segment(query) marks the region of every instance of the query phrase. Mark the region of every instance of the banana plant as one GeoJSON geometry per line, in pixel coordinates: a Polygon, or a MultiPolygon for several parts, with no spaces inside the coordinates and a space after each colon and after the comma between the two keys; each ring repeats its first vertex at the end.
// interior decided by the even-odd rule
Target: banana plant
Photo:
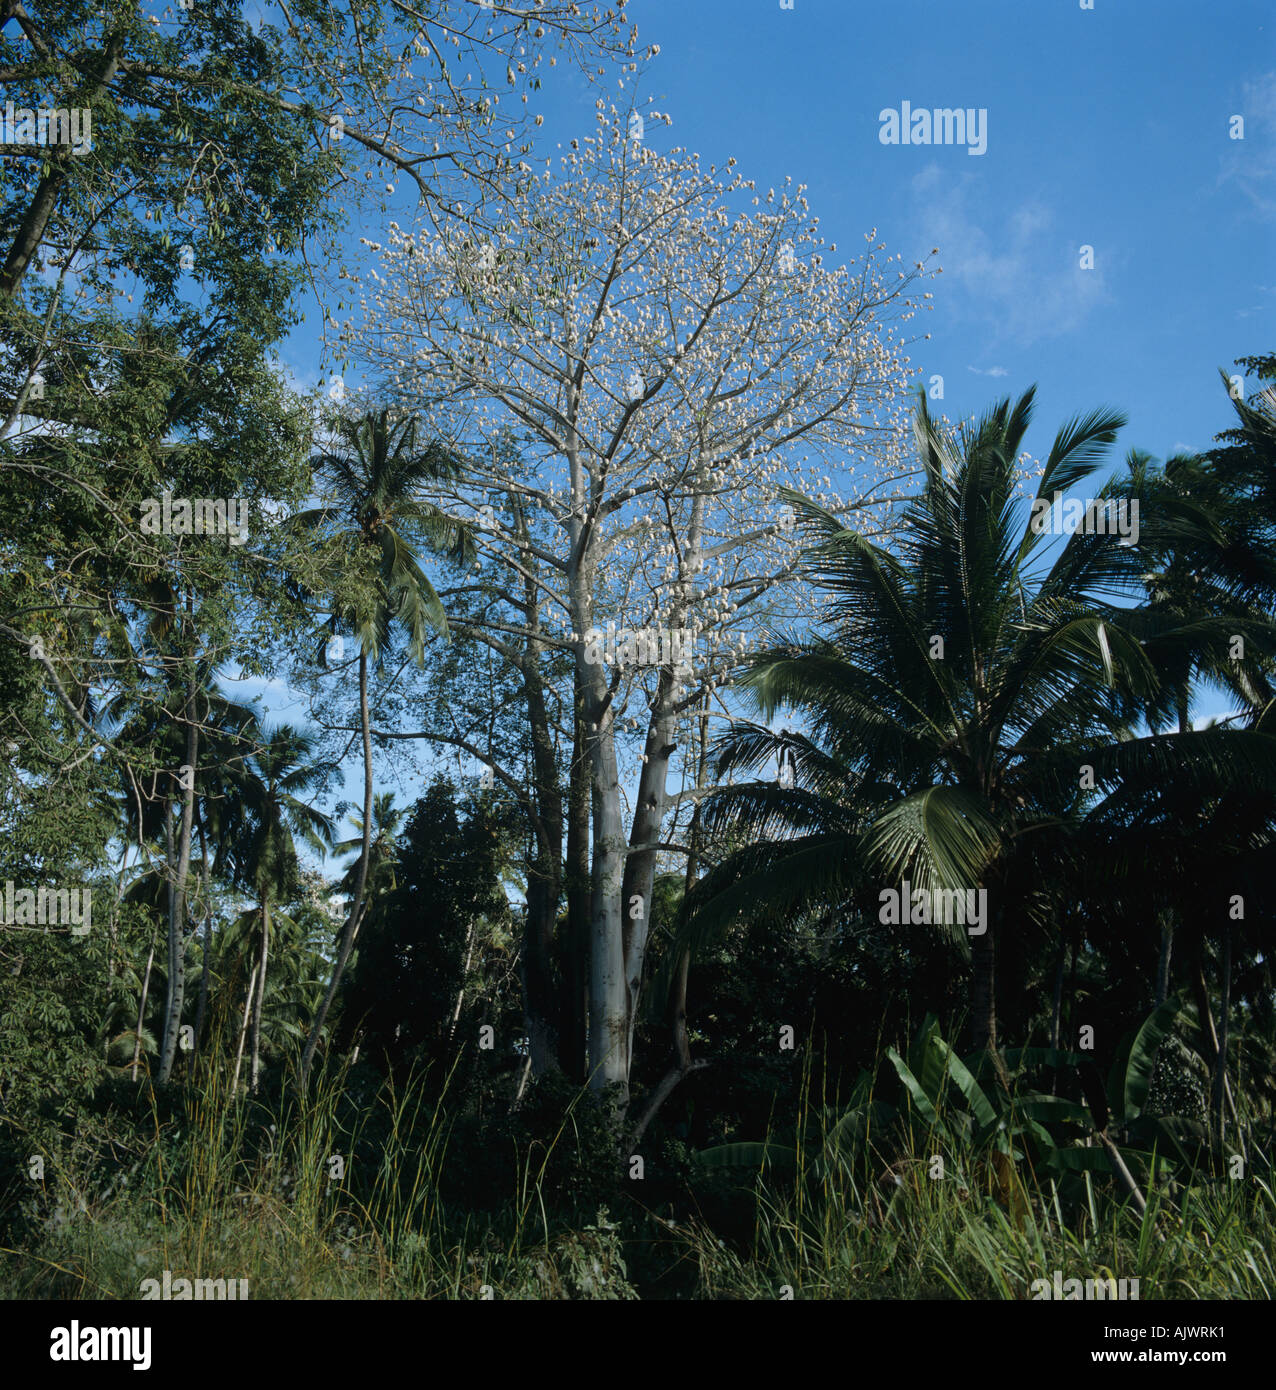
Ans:
{"type": "MultiPolygon", "coordinates": [[[[992,1061],[984,1050],[962,1061],[941,1035],[937,1019],[928,1015],[904,1057],[893,1046],[885,1052],[901,1086],[897,1104],[872,1099],[873,1075],[861,1071],[844,1111],[822,1110],[824,1127],[818,1152],[805,1169],[816,1180],[838,1166],[844,1170],[869,1153],[875,1138],[883,1157],[889,1149],[881,1140],[903,1138],[902,1132],[919,1119],[950,1155],[995,1153],[1012,1162],[1028,1159],[1056,1178],[1112,1170],[1141,1206],[1142,1196],[1129,1165],[1150,1173],[1159,1161],[1193,1166],[1192,1140],[1206,1138],[1204,1127],[1182,1117],[1145,1114],[1155,1060],[1181,1012],[1181,1002],[1172,996],[1121,1042],[1105,1088],[1093,1063],[1082,1054],[1044,1047],[1009,1049],[1001,1056],[1012,1085],[1009,1093],[991,1081],[992,1061]],[[1016,1083],[1044,1069],[1071,1070],[1076,1073],[1086,1103],[1019,1087],[1016,1083]],[[1120,1150],[1111,1133],[1139,1148],[1120,1150]]],[[[763,1142],[735,1142],[698,1152],[693,1161],[701,1169],[750,1169],[785,1176],[797,1172],[803,1155],[797,1134],[763,1142]]]]}

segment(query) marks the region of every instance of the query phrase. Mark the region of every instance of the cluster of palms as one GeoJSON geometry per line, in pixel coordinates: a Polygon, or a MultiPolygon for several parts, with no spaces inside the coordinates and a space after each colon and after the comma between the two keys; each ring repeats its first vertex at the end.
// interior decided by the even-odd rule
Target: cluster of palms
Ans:
{"type": "MultiPolygon", "coordinates": [[[[167,918],[168,967],[156,970],[154,943],[140,980],[136,1021],[115,1036],[115,1047],[131,1046],[134,1076],[143,1047],[157,1042],[144,1028],[148,995],[154,1000],[157,975],[165,992],[158,1080],[170,1079],[186,1009],[185,966],[192,924],[203,924],[199,998],[187,1047],[201,1045],[210,1013],[210,980],[220,975],[223,1001],[242,998],[232,1085],[237,1085],[245,1053],[250,1088],[257,1090],[262,1062],[263,1018],[270,1013],[272,951],[284,946],[286,981],[272,1020],[276,1043],[304,1038],[302,1077],[309,1071],[370,900],[393,886],[393,841],[400,816],[390,795],[374,795],[368,688],[369,670],[380,662],[398,627],[406,636],[409,654],[419,660],[429,633],[446,631],[446,619],[411,539],[453,560],[472,558],[472,542],[465,530],[419,497],[424,486],[455,471],[455,461],[435,444],[418,449],[415,421],[383,411],[337,422],[334,443],[313,460],[323,505],[295,515],[287,525],[323,551],[323,566],[346,581],[338,593],[302,589],[303,601],[325,614],[330,634],[350,634],[355,643],[364,774],[363,812],[352,817],[358,835],[337,844],[333,822],[307,799],[324,782],[312,735],[288,724],[265,728],[255,710],[222,694],[209,661],[159,658],[168,684],[160,691],[128,690],[97,712],[99,727],[113,731],[115,748],[133,757],[119,795],[127,855],[135,849],[138,871],[120,897],[147,907],[156,923],[167,918]],[[348,905],[332,964],[321,955],[326,942],[305,942],[305,926],[284,910],[301,889],[298,841],[316,852],[358,853],[340,886],[348,905]],[[214,881],[252,903],[213,938],[214,881]],[[136,769],[154,765],[149,780],[136,769]]],[[[142,640],[157,644],[171,634],[177,600],[171,591],[142,640]]]]}
{"type": "MultiPolygon", "coordinates": [[[[990,908],[984,933],[952,928],[954,966],[968,960],[971,1048],[999,1052],[999,1011],[1026,1029],[1034,1016],[1025,994],[1043,959],[1055,966],[1050,1041],[1058,1047],[1066,960],[1091,943],[1121,979],[1130,1027],[1177,982],[1193,991],[1215,1068],[1214,1105],[1222,1125],[1234,968],[1243,963],[1253,996],[1271,992],[1260,939],[1272,916],[1262,891],[1276,860],[1276,725],[1272,695],[1276,585],[1276,428],[1269,398],[1237,406],[1240,424],[1231,449],[1171,460],[1159,472],[1139,453],[1094,495],[1139,504],[1142,532],[1135,546],[1083,530],[1057,538],[1033,530],[1016,463],[1033,407],[1033,391],[953,430],[935,422],[922,399],[915,423],[923,486],[885,549],[797,495],[789,497],[812,537],[806,574],[828,594],[822,633],[779,638],[741,677],[765,723],[737,722],[714,745],[717,776],[791,765],[793,776],[721,786],[704,804],[704,823],[723,853],[683,906],[682,941],[697,951],[747,915],[782,923],[818,911],[876,930],[880,892],[906,880],[916,888],[983,888],[990,908]],[[1222,726],[1191,730],[1187,711],[1207,682],[1230,696],[1239,712],[1222,726]],[[1211,947],[1216,958],[1216,1012],[1205,983],[1211,947]],[[771,728],[780,712],[801,731],[771,728]]],[[[1101,410],[1060,429],[1042,468],[1035,496],[1074,495],[1101,466],[1123,418],[1101,410]]],[[[909,951],[907,929],[894,928],[899,952],[909,951]]]]}

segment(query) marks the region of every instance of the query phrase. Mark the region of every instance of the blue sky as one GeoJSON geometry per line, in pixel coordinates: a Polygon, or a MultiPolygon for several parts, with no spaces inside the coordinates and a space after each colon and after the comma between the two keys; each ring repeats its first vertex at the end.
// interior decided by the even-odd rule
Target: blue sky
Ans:
{"type": "Polygon", "coordinates": [[[790,176],[805,185],[825,237],[851,247],[870,226],[909,262],[941,248],[929,342],[913,356],[945,379],[945,408],[951,416],[979,410],[992,398],[1039,382],[1035,453],[1066,415],[1110,401],[1131,417],[1121,443],[1163,456],[1179,445],[1207,446],[1227,414],[1215,370],[1243,354],[1272,350],[1276,284],[1276,14],[1269,3],[1206,5],[1175,0],[1096,0],[1092,12],[1072,0],[896,0],[880,5],[838,0],[795,0],[791,11],[774,0],[640,0],[631,10],[643,39],[662,45],[643,85],[674,118],[668,137],[717,163],[730,153],[763,188],[790,176]],[[915,107],[986,108],[989,146],[981,157],[960,147],[881,145],[879,112],[906,99],[915,107]],[[1231,115],[1245,115],[1245,140],[1229,139],[1231,115]],[[1095,269],[1078,269],[1082,244],[1094,246],[1095,269]]]}
{"type": "MultiPolygon", "coordinates": [[[[1229,417],[1216,368],[1276,347],[1276,11],[1257,0],[1214,6],[1183,0],[1095,0],[1091,11],[1075,0],[889,0],[796,0],[789,11],[776,0],[631,0],[641,42],[661,45],[638,88],[673,124],[648,127],[651,143],[686,146],[720,167],[730,155],[759,187],[803,182],[825,238],[851,250],[870,227],[909,263],[939,247],[943,274],[927,286],[936,297],[913,362],[944,377],[943,410],[951,416],[974,414],[999,397],[1038,383],[1037,418],[1026,445],[1039,456],[1066,417],[1106,403],[1130,416],[1118,453],[1135,446],[1162,458],[1180,448],[1206,448],[1229,417]],[[883,145],[879,113],[906,100],[918,108],[957,107],[987,110],[987,147],[883,145]],[[1093,246],[1094,269],[1080,269],[1082,245],[1093,246]],[[1236,115],[1244,117],[1244,140],[1229,138],[1236,115]]],[[[543,156],[571,135],[593,133],[595,91],[562,67],[545,75],[543,156]]],[[[282,354],[301,380],[314,381],[319,363],[311,331],[303,324],[282,354]]]]}
{"type": "MultiPolygon", "coordinates": [[[[943,274],[928,285],[936,307],[922,325],[933,337],[914,352],[914,363],[944,377],[944,411],[968,416],[998,397],[1038,383],[1037,421],[1028,446],[1040,453],[1064,418],[1100,404],[1115,404],[1130,416],[1119,448],[1140,447],[1160,458],[1182,447],[1205,448],[1228,420],[1216,370],[1239,356],[1272,350],[1276,303],[1276,15],[1264,0],[1209,7],[1196,0],[1095,0],[1091,11],[1075,0],[896,0],[877,6],[853,0],[741,0],[630,0],[641,41],[661,45],[638,88],[673,124],[647,127],[651,143],[687,146],[720,168],[730,154],[760,187],[803,182],[825,238],[851,249],[871,227],[909,263],[939,247],[943,274]],[[974,156],[963,146],[883,145],[879,113],[906,100],[915,108],[957,107],[987,110],[987,151],[974,156]],[[1244,116],[1244,140],[1229,138],[1234,115],[1244,116]],[[1080,269],[1081,247],[1093,246],[1094,269],[1080,269]]],[[[556,141],[593,132],[595,91],[564,67],[544,72],[542,154],[552,154],[556,141]]],[[[315,382],[320,368],[311,312],[283,352],[300,381],[315,382]]]]}

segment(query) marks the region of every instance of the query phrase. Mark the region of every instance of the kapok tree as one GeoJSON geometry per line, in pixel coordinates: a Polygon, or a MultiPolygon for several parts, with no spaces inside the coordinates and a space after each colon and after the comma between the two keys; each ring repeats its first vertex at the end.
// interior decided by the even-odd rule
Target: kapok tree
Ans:
{"type": "Polygon", "coordinates": [[[389,244],[367,243],[375,260],[359,286],[364,319],[346,323],[353,350],[413,409],[428,412],[471,459],[469,485],[453,492],[458,510],[490,508],[479,546],[505,571],[512,596],[531,588],[533,604],[492,617],[492,644],[534,637],[540,650],[570,652],[593,803],[589,962],[589,1068],[595,1088],[615,1087],[626,1105],[653,881],[662,848],[679,727],[705,694],[720,687],[774,614],[795,559],[791,522],[777,489],[795,487],[840,512],[872,512],[897,493],[899,421],[909,371],[904,328],[926,296],[913,295],[922,265],[904,269],[869,232],[864,256],[836,266],[798,185],[761,194],[728,164],[722,175],[680,148],[659,154],[637,135],[663,118],[649,111],[643,124],[613,108],[599,111],[598,130],[535,175],[528,164],[464,226],[393,228],[389,244]],[[632,763],[633,801],[627,812],[620,713],[636,708],[645,732],[632,763]],[[520,466],[486,443],[511,428],[524,440],[520,466]]]}

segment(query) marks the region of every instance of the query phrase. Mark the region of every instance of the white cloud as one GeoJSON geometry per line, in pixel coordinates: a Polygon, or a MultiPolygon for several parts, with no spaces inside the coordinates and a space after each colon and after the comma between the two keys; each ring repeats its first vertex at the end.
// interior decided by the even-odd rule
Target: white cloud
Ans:
{"type": "Polygon", "coordinates": [[[945,284],[958,286],[955,303],[972,317],[984,319],[1019,346],[1075,330],[1106,296],[1103,247],[1096,247],[1096,269],[1080,268],[1080,247],[1084,239],[1071,228],[1059,228],[1053,209],[1037,200],[1027,200],[1009,216],[985,227],[970,209],[987,205],[987,187],[980,175],[954,175],[933,164],[916,174],[911,187],[927,245],[939,246],[945,284]]]}
{"type": "Polygon", "coordinates": [[[1269,72],[1254,81],[1243,83],[1239,110],[1227,114],[1244,116],[1244,140],[1226,141],[1229,147],[1224,155],[1218,185],[1236,184],[1263,217],[1276,219],[1276,72],[1269,72]]]}

